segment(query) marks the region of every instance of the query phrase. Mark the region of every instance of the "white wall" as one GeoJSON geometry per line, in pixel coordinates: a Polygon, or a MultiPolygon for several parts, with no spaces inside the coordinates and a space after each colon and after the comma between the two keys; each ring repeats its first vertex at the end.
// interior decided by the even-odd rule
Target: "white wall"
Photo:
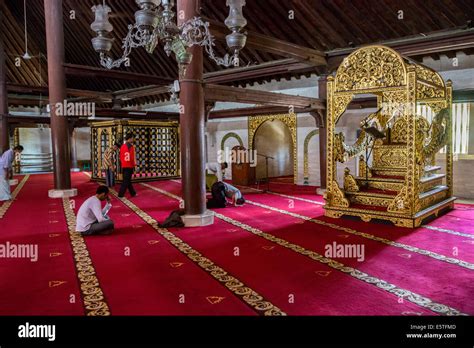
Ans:
{"type": "Polygon", "coordinates": [[[41,154],[52,153],[51,136],[51,132],[49,128],[19,128],[19,140],[20,144],[24,147],[24,154],[41,154]]]}
{"type": "MultiPolygon", "coordinates": [[[[237,134],[242,140],[244,147],[248,148],[248,117],[241,117],[237,118],[208,121],[206,134],[207,140],[207,162],[217,162],[219,152],[221,149],[221,143],[226,134],[232,132],[237,134]]],[[[225,142],[224,146],[231,149],[238,144],[237,139],[231,138],[225,142]]],[[[230,165],[226,172],[226,178],[231,178],[231,167],[230,165]]]]}
{"type": "Polygon", "coordinates": [[[88,126],[83,128],[75,128],[75,135],[73,140],[76,144],[76,152],[78,161],[91,161],[91,142],[90,129],[88,126]]]}
{"type": "MultiPolygon", "coordinates": [[[[50,128],[19,128],[19,139],[20,143],[24,148],[24,155],[52,154],[51,132],[50,128]]],[[[71,140],[75,142],[78,161],[91,161],[90,132],[90,127],[76,128],[74,139],[71,140]]],[[[28,156],[24,156],[25,160],[28,156]]],[[[34,163],[38,162],[33,160],[34,163]]]]}

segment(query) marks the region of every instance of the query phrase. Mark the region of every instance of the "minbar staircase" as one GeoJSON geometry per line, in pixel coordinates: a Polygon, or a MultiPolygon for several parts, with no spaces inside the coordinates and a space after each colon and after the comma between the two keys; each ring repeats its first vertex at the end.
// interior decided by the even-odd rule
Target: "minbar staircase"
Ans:
{"type": "Polygon", "coordinates": [[[408,227],[418,227],[424,219],[432,215],[437,216],[440,211],[448,207],[452,208],[455,198],[450,196],[449,188],[444,184],[446,175],[438,172],[443,168],[436,166],[426,166],[418,182],[419,190],[417,210],[414,215],[408,216],[389,210],[389,207],[394,201],[406,185],[405,178],[407,171],[403,166],[406,162],[406,155],[405,146],[385,144],[374,147],[373,168],[367,168],[363,156],[360,160],[359,176],[353,177],[346,168],[344,190],[345,196],[349,202],[349,207],[343,210],[347,210],[347,215],[354,215],[359,216],[365,221],[378,218],[391,221],[398,225],[408,227]],[[388,155],[392,154],[393,158],[387,159],[388,155]]]}
{"type": "MultiPolygon", "coordinates": [[[[383,168],[372,168],[372,177],[367,178],[359,176],[355,178],[360,190],[357,192],[346,192],[346,196],[350,199],[351,206],[363,205],[368,206],[372,205],[378,207],[383,207],[387,208],[394,198],[399,194],[405,183],[405,176],[403,172],[397,172],[383,168]],[[390,174],[394,173],[398,175],[387,175],[388,170],[390,174]],[[370,200],[372,204],[367,204],[370,200]]],[[[436,173],[442,168],[438,166],[425,167],[425,172],[424,176],[420,178],[420,192],[419,199],[423,201],[432,196],[440,196],[440,192],[448,192],[448,187],[442,184],[446,174],[436,173]]],[[[432,198],[436,201],[438,199],[432,198]]]]}

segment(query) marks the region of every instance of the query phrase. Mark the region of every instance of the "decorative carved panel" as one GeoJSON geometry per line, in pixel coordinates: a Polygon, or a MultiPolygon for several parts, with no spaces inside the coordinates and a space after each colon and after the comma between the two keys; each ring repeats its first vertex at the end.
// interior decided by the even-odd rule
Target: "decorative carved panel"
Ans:
{"type": "Polygon", "coordinates": [[[406,70],[405,63],[401,57],[393,50],[387,47],[379,46],[370,46],[363,49],[357,50],[346,58],[338,69],[336,77],[336,92],[345,91],[354,91],[374,88],[403,86],[406,85],[406,70]]]}

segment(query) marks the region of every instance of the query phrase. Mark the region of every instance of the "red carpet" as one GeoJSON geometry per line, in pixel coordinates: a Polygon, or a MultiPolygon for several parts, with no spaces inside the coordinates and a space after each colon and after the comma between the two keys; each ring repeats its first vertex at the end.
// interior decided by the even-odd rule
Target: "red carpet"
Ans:
{"type": "MultiPolygon", "coordinates": [[[[256,313],[235,297],[225,288],[208,275],[170,244],[120,201],[114,198],[110,217],[115,223],[115,233],[109,236],[100,236],[84,237],[112,315],[225,315],[236,314],[255,315],[256,313]],[[184,303],[180,303],[180,295],[184,295],[184,303]],[[127,250],[130,250],[129,256],[125,255],[127,250]]],[[[84,200],[94,194],[97,186],[83,174],[74,175],[74,184],[82,194],[77,199],[76,208],[80,207],[84,200]]]]}
{"type": "MultiPolygon", "coordinates": [[[[111,315],[258,315],[256,310],[186,255],[185,251],[194,249],[258,294],[260,298],[276,306],[289,315],[435,315],[451,309],[474,315],[474,305],[471,299],[474,292],[472,269],[440,260],[433,256],[376,241],[341,229],[345,228],[398,242],[406,246],[418,248],[474,264],[472,234],[473,211],[469,205],[455,205],[458,209],[432,222],[430,226],[443,226],[449,233],[425,228],[411,230],[380,224],[368,224],[355,220],[325,218],[314,187],[278,183],[271,187],[274,193],[247,193],[246,198],[268,208],[247,204],[243,207],[216,210],[229,222],[217,219],[213,226],[193,229],[171,229],[166,237],[156,231],[151,221],[145,222],[137,213],[143,212],[162,222],[178,205],[177,201],[142,185],[136,185],[139,196],[130,200],[140,209],[136,212],[114,197],[111,215],[116,224],[116,232],[110,236],[84,237],[111,315]],[[337,263],[328,264],[312,258],[312,250],[324,256],[325,246],[332,243],[365,245],[365,259],[362,263],[352,258],[331,258],[356,269],[354,274],[336,269],[337,263]],[[420,302],[400,301],[396,294],[376,286],[397,287],[400,296],[409,296],[403,289],[423,296],[440,306],[431,310],[420,302]],[[284,211],[309,217],[338,226],[321,225],[285,214],[284,211]],[[188,245],[181,251],[174,245],[173,233],[188,245]],[[379,279],[360,280],[361,271],[379,279]],[[271,211],[270,206],[283,211],[271,211]]],[[[48,175],[31,176],[3,219],[0,243],[35,243],[39,245],[39,259],[36,263],[19,259],[0,259],[0,315],[85,315],[61,201],[47,199],[47,191],[52,185],[52,177],[48,175]],[[70,303],[70,294],[75,295],[76,302],[70,303]]],[[[75,198],[76,211],[84,200],[93,194],[97,186],[81,173],[73,174],[73,186],[79,189],[80,195],[75,198]]],[[[180,183],[165,181],[151,184],[176,194],[180,194],[180,183]]]]}
{"type": "MultiPolygon", "coordinates": [[[[474,294],[473,269],[468,269],[403,249],[387,245],[352,234],[348,235],[342,231],[307,222],[297,229],[290,227],[287,231],[277,230],[276,236],[284,235],[286,239],[293,241],[323,254],[325,245],[335,242],[347,244],[365,244],[366,262],[360,263],[352,259],[338,259],[346,264],[357,268],[372,275],[393,283],[428,297],[437,302],[451,306],[467,313],[474,314],[474,303],[463,300],[474,294]]],[[[448,234],[440,236],[435,232],[420,232],[414,231],[403,238],[399,238],[400,234],[409,232],[383,225],[368,229],[367,224],[358,221],[338,220],[329,219],[321,216],[320,220],[361,231],[392,240],[411,246],[415,246],[447,256],[470,262],[474,259],[472,254],[473,244],[462,243],[462,238],[448,234]],[[453,256],[453,250],[456,246],[459,255],[453,256]]],[[[266,220],[253,222],[262,229],[265,221],[278,224],[277,219],[281,219],[282,223],[290,219],[297,223],[298,219],[272,212],[266,220]]],[[[272,206],[279,206],[274,197],[259,197],[252,200],[272,206]]],[[[264,213],[264,209],[259,208],[251,215],[260,217],[264,213]]],[[[301,215],[313,216],[310,209],[301,215]]],[[[301,205],[309,203],[301,202],[301,205]]]]}
{"type": "MultiPolygon", "coordinates": [[[[276,213],[252,206],[247,205],[242,208],[229,208],[221,210],[223,214],[234,218],[239,221],[247,223],[260,229],[314,250],[314,246],[320,246],[318,252],[324,253],[324,245],[332,243],[335,239],[334,231],[328,232],[326,237],[312,233],[320,228],[310,223],[298,224],[302,222],[282,214],[276,213]],[[294,229],[296,224],[298,228],[294,229]]],[[[436,278],[436,273],[432,272],[427,276],[421,275],[414,280],[406,281],[410,277],[410,273],[414,276],[409,267],[413,267],[413,263],[404,265],[404,258],[397,254],[403,254],[404,250],[382,245],[376,242],[363,240],[355,235],[353,240],[359,243],[368,244],[366,253],[369,260],[365,262],[363,267],[351,259],[340,259],[346,264],[356,267],[376,276],[380,273],[380,278],[394,283],[400,286],[429,297],[428,295],[437,295],[436,291],[426,291],[423,285],[430,276],[436,278]],[[385,268],[401,262],[402,272],[394,269],[385,272],[385,268]],[[384,253],[376,258],[372,258],[371,249],[375,254],[384,253]],[[407,270],[403,270],[406,265],[407,270]]],[[[464,289],[458,289],[459,281],[456,285],[452,285],[452,289],[449,288],[450,283],[446,282],[445,296],[439,296],[440,300],[452,301],[453,305],[462,306],[462,299],[469,295],[472,288],[468,286],[464,289]],[[453,292],[453,296],[448,293],[453,292]]],[[[411,260],[420,263],[428,262],[427,268],[437,267],[440,262],[432,259],[424,260],[425,256],[415,254],[411,260]]],[[[153,184],[179,194],[179,185],[175,183],[156,183],[153,184]]],[[[462,274],[471,271],[456,266],[455,271],[462,274]]],[[[276,198],[269,195],[265,197],[275,203],[276,198]]],[[[464,309],[472,311],[472,305],[467,304],[464,309]]],[[[452,265],[444,263],[443,267],[449,269],[452,265]]],[[[347,243],[346,239],[342,239],[337,243],[347,243]]],[[[471,273],[466,273],[467,279],[471,278],[471,273]]],[[[288,200],[283,200],[284,204],[288,207],[288,200]]],[[[254,199],[254,196],[246,198],[254,199]]],[[[262,195],[255,195],[262,198],[262,195]]]]}
{"type": "Polygon", "coordinates": [[[38,246],[38,262],[31,262],[30,259],[6,258],[0,259],[0,315],[83,315],[84,311],[80,295],[66,223],[61,200],[48,199],[48,190],[52,188],[52,175],[31,175],[29,179],[9,209],[4,218],[0,221],[1,225],[0,244],[4,245],[8,242],[15,244],[32,244],[38,246]]]}

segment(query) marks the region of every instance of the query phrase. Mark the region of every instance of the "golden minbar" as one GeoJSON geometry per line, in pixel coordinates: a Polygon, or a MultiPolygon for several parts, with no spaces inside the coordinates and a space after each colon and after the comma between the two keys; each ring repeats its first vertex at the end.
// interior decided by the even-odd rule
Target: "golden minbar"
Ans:
{"type": "MultiPolygon", "coordinates": [[[[128,121],[115,121],[95,122],[91,124],[92,180],[105,181],[105,175],[102,165],[103,155],[106,149],[111,146],[117,141],[122,143],[127,133],[132,133],[135,137],[135,146],[137,167],[134,174],[133,181],[137,182],[166,179],[179,178],[180,172],[179,126],[177,122],[167,122],[151,121],[132,120],[128,121]]],[[[122,179],[119,156],[118,150],[113,158],[117,168],[116,174],[116,178],[119,183],[122,179]]]]}
{"type": "Polygon", "coordinates": [[[418,227],[426,218],[437,216],[442,211],[453,208],[455,197],[452,197],[453,180],[452,123],[451,117],[452,97],[451,81],[445,83],[439,74],[428,68],[410,61],[388,47],[376,45],[362,48],[354,52],[343,61],[335,76],[328,78],[327,167],[328,188],[325,197],[325,215],[331,217],[356,216],[367,222],[376,219],[390,221],[401,227],[418,227]],[[355,96],[371,93],[377,97],[377,112],[366,117],[361,123],[361,131],[355,145],[346,145],[343,133],[336,133],[336,125],[355,96]],[[342,184],[337,182],[337,162],[344,163],[352,158],[358,159],[359,174],[353,175],[346,167],[342,184]],[[434,164],[435,155],[445,146],[446,152],[446,174],[438,173],[442,169],[434,164]],[[436,115],[431,122],[416,112],[418,105],[427,105],[436,115]]]}

